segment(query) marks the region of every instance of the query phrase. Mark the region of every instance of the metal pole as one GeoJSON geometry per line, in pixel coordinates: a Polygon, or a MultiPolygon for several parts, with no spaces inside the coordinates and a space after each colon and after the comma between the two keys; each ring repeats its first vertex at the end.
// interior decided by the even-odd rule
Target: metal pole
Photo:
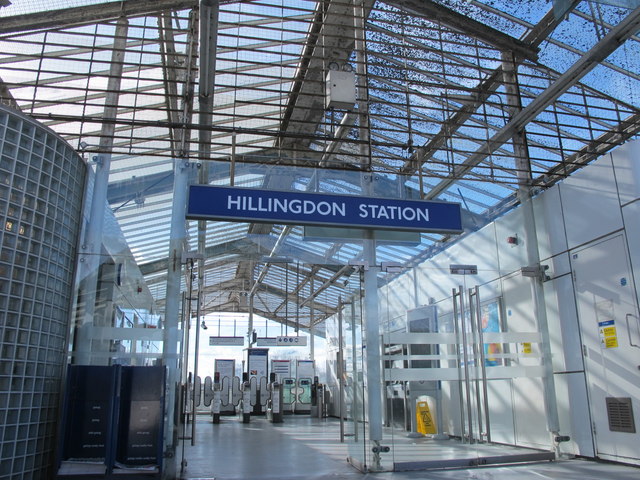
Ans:
{"type": "MultiPolygon", "coordinates": [[[[177,399],[178,423],[181,428],[181,434],[183,439],[186,438],[186,424],[184,421],[184,416],[188,399],[187,390],[185,387],[184,391],[180,391],[180,394],[177,399]]],[[[184,328],[182,330],[182,338],[180,344],[179,358],[186,358],[185,349],[188,349],[186,338],[188,335],[188,329],[184,328]]],[[[183,326],[185,325],[186,299],[186,292],[182,292],[181,299],[181,318],[180,320],[183,326]]],[[[187,379],[186,362],[182,362],[181,385],[187,385],[187,379]]],[[[185,461],[185,443],[184,440],[181,444],[181,472],[185,461]]]]}
{"type": "Polygon", "coordinates": [[[482,320],[479,288],[477,285],[475,289],[476,307],[477,311],[478,333],[480,349],[480,354],[481,370],[483,390],[483,402],[485,419],[486,433],[486,438],[488,443],[491,443],[491,437],[490,420],[488,396],[488,387],[486,369],[486,358],[484,348],[484,341],[482,320]]]}
{"type": "Polygon", "coordinates": [[[196,409],[197,405],[196,392],[196,386],[198,377],[199,355],[200,324],[200,300],[201,292],[199,291],[197,296],[196,317],[196,330],[194,354],[194,391],[193,396],[192,419],[192,423],[191,446],[195,445],[196,427],[196,409]]]}
{"type": "Polygon", "coordinates": [[[463,356],[464,366],[463,364],[464,374],[464,381],[466,396],[469,443],[473,442],[472,406],[471,408],[471,387],[469,375],[469,358],[467,348],[468,343],[466,329],[464,298],[464,290],[462,286],[459,286],[460,312],[463,356]]]}
{"type": "Polygon", "coordinates": [[[463,362],[461,359],[461,349],[460,326],[458,322],[459,314],[458,299],[459,295],[456,289],[452,289],[453,311],[453,318],[454,328],[456,335],[456,349],[457,363],[459,379],[458,383],[460,416],[461,428],[461,437],[464,442],[466,430],[464,415],[464,392],[463,388],[464,374],[462,366],[463,362]]]}
{"type": "Polygon", "coordinates": [[[164,448],[165,461],[162,476],[163,480],[172,480],[177,477],[176,454],[178,439],[176,427],[176,395],[179,388],[179,377],[181,359],[178,355],[179,329],[179,303],[183,254],[186,250],[186,214],[187,192],[193,165],[188,162],[189,136],[189,125],[192,109],[192,97],[195,54],[195,16],[193,10],[189,17],[189,39],[187,61],[187,74],[183,88],[182,111],[181,119],[184,123],[180,132],[178,155],[174,160],[174,168],[173,195],[169,247],[164,327],[163,332],[163,362],[167,370],[167,389],[165,409],[164,448]]]}
{"type": "MultiPolygon", "coordinates": [[[[357,348],[356,347],[356,309],[355,302],[352,298],[351,305],[351,344],[353,349],[357,348]]],[[[359,411],[359,405],[357,401],[356,390],[356,382],[353,382],[353,400],[352,411],[354,419],[358,419],[361,414],[359,411]]],[[[354,350],[352,354],[352,369],[355,375],[357,367],[357,357],[354,350]]],[[[358,431],[357,427],[354,431],[354,438],[355,442],[358,442],[358,431]]],[[[362,291],[359,287],[358,292],[362,291]]]]}
{"type": "Polygon", "coordinates": [[[315,360],[314,329],[314,299],[313,295],[314,291],[314,285],[313,270],[311,271],[310,286],[310,294],[311,298],[310,305],[310,318],[309,322],[310,342],[310,360],[315,360]]]}
{"type": "Polygon", "coordinates": [[[474,374],[474,381],[476,397],[476,406],[478,422],[478,440],[482,440],[483,421],[480,380],[478,373],[479,366],[478,363],[478,358],[482,355],[477,349],[483,350],[483,345],[478,340],[478,333],[477,328],[479,324],[479,305],[477,296],[474,303],[474,296],[477,293],[472,289],[468,289],[469,307],[470,315],[469,315],[472,345],[473,350],[474,374]]]}
{"type": "Polygon", "coordinates": [[[338,303],[338,339],[337,370],[339,386],[339,408],[340,430],[340,442],[344,443],[345,432],[344,431],[344,365],[343,361],[344,357],[343,352],[343,336],[342,329],[343,325],[342,310],[342,300],[339,296],[338,303]]]}
{"type": "MultiPolygon", "coordinates": [[[[378,311],[378,293],[376,261],[376,243],[371,230],[365,232],[363,251],[363,260],[370,266],[364,270],[364,285],[365,297],[364,301],[366,352],[366,376],[369,435],[369,439],[378,447],[382,439],[382,398],[379,312],[378,311]]],[[[370,166],[371,156],[369,128],[367,71],[365,23],[365,8],[363,0],[357,0],[354,4],[354,21],[356,66],[358,95],[359,133],[362,142],[360,148],[361,161],[366,169],[370,166]]],[[[363,195],[370,195],[373,191],[373,175],[363,175],[363,195]]],[[[378,470],[380,466],[380,458],[379,453],[375,453],[371,466],[372,470],[378,470]]]]}
{"type": "MultiPolygon", "coordinates": [[[[533,304],[533,315],[541,336],[542,365],[544,369],[543,379],[544,391],[544,397],[547,427],[552,437],[556,436],[560,429],[550,343],[550,339],[546,308],[542,275],[530,278],[530,285],[533,304]]],[[[527,260],[529,266],[540,266],[540,262],[535,217],[532,200],[530,159],[525,130],[520,130],[513,134],[513,146],[516,159],[516,169],[518,173],[519,186],[517,194],[523,214],[527,260]]],[[[522,107],[515,63],[512,56],[503,53],[502,62],[505,87],[507,94],[507,101],[511,109],[512,119],[525,111],[522,107]]],[[[640,7],[633,11],[637,23],[640,12],[640,7]]]]}

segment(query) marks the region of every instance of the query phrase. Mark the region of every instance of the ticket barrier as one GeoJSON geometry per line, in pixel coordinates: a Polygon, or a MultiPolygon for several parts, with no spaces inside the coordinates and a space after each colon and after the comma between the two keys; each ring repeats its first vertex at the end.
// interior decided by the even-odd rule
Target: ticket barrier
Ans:
{"type": "Polygon", "coordinates": [[[297,414],[310,414],[311,410],[311,388],[313,383],[311,378],[300,378],[297,383],[298,383],[296,390],[296,398],[295,402],[294,411],[297,414]]]}
{"type": "Polygon", "coordinates": [[[311,389],[311,406],[310,413],[312,417],[323,418],[327,417],[327,398],[328,390],[325,389],[325,385],[318,382],[318,377],[315,377],[311,389]]]}
{"type": "Polygon", "coordinates": [[[267,419],[273,423],[283,423],[283,384],[282,384],[276,380],[275,375],[272,374],[271,381],[268,385],[268,389],[271,397],[268,399],[266,413],[267,419]]]}
{"type": "Polygon", "coordinates": [[[216,424],[220,423],[220,416],[222,399],[221,396],[221,387],[219,382],[214,382],[213,387],[213,397],[211,403],[211,408],[213,423],[216,424]]]}
{"type": "Polygon", "coordinates": [[[246,380],[246,374],[245,374],[243,383],[242,383],[240,388],[242,395],[240,402],[239,415],[243,423],[250,423],[250,418],[252,410],[251,399],[251,385],[250,381],[246,380]]]}
{"type": "Polygon", "coordinates": [[[241,397],[240,388],[241,383],[239,377],[232,377],[224,376],[219,383],[221,401],[220,402],[220,416],[231,415],[235,415],[236,411],[236,405],[238,404],[241,397]]]}
{"type": "Polygon", "coordinates": [[[296,396],[295,392],[296,388],[296,383],[294,378],[284,378],[282,382],[283,388],[283,414],[289,414],[293,412],[296,396]]]}

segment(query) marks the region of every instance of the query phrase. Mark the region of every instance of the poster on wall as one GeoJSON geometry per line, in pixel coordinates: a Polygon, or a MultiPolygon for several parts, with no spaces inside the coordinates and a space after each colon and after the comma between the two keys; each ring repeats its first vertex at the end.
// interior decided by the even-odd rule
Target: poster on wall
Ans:
{"type": "Polygon", "coordinates": [[[233,378],[235,375],[235,360],[231,359],[215,359],[215,375],[217,375],[222,383],[222,379],[226,377],[233,378]]]}
{"type": "MultiPolygon", "coordinates": [[[[483,334],[499,333],[502,332],[502,320],[500,304],[500,299],[496,298],[488,302],[483,303],[480,307],[480,324],[483,334]]],[[[460,351],[466,351],[466,360],[469,366],[474,366],[479,365],[481,361],[475,346],[480,341],[477,337],[477,327],[474,323],[472,327],[472,321],[476,321],[474,316],[468,309],[464,315],[464,328],[467,338],[467,343],[466,348],[462,343],[460,346],[460,351]]],[[[483,344],[485,366],[489,367],[504,365],[501,356],[504,350],[502,343],[489,342],[483,344]]],[[[465,361],[461,363],[464,365],[465,361]]]]}
{"type": "Polygon", "coordinates": [[[257,378],[267,377],[268,373],[268,348],[251,348],[247,349],[248,355],[248,373],[249,377],[259,377],[257,378]]]}
{"type": "MultiPolygon", "coordinates": [[[[488,303],[481,305],[481,324],[483,333],[500,333],[502,330],[501,326],[500,305],[499,299],[496,299],[488,303]]],[[[497,356],[503,353],[502,345],[499,343],[484,343],[485,366],[498,366],[503,364],[502,359],[497,356]]]]}

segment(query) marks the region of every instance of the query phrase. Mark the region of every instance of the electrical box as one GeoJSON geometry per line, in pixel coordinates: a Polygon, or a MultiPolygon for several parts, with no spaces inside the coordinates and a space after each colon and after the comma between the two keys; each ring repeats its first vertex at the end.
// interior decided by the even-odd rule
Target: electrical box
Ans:
{"type": "Polygon", "coordinates": [[[343,110],[349,110],[354,107],[356,100],[356,93],[355,74],[354,72],[335,70],[329,70],[326,79],[326,107],[343,110]]]}

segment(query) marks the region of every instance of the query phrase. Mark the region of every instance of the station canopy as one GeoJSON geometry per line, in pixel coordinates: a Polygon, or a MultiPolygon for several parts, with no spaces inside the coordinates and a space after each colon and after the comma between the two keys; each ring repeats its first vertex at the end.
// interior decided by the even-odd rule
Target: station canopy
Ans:
{"type": "MultiPolygon", "coordinates": [[[[462,206],[464,234],[477,230],[531,196],[540,193],[638,133],[640,97],[639,1],[635,0],[583,1],[549,0],[257,0],[253,1],[173,0],[1,0],[0,5],[0,93],[3,100],[57,132],[91,163],[108,153],[112,159],[107,201],[160,310],[165,301],[175,158],[185,162],[193,170],[192,183],[456,202],[462,206]],[[347,91],[327,92],[327,79],[352,78],[355,102],[333,101],[347,91]],[[210,20],[199,22],[204,11],[210,20]]],[[[355,263],[363,261],[363,244],[360,231],[334,232],[327,239],[298,225],[187,221],[187,251],[203,253],[205,260],[194,288],[201,290],[202,312],[247,312],[251,298],[254,312],[272,320],[306,329],[335,313],[340,300],[352,294],[355,263]]],[[[454,243],[461,235],[421,232],[408,239],[378,241],[376,263],[399,266],[379,275],[380,284],[454,243]]]]}

